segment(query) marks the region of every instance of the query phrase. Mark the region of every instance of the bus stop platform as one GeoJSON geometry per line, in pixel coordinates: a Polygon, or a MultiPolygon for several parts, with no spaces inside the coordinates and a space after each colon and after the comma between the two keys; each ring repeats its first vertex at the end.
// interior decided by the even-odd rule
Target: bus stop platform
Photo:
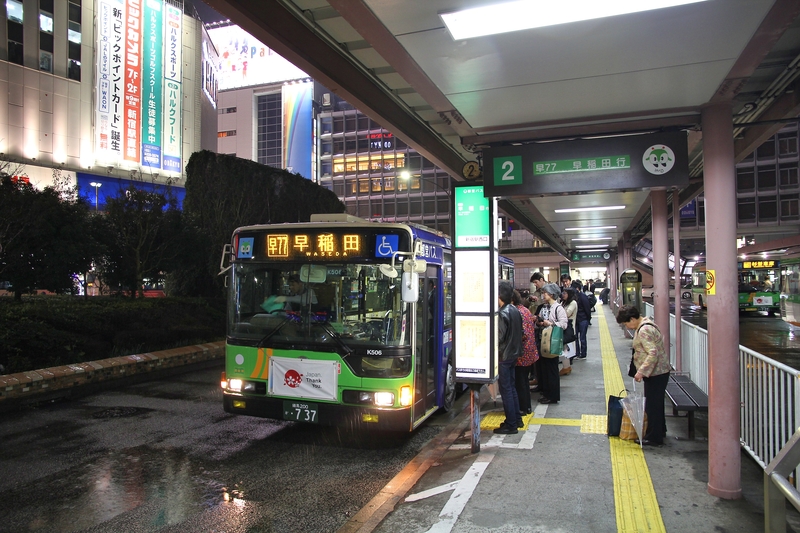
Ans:
{"type": "MultiPolygon", "coordinates": [[[[608,394],[619,395],[621,389],[633,387],[627,375],[632,342],[617,324],[609,307],[597,304],[588,333],[588,358],[574,361],[572,374],[561,377],[561,401],[557,404],[538,404],[539,393],[533,393],[533,414],[524,418],[525,427],[512,435],[496,435],[492,431],[504,418],[500,400],[492,398],[484,386],[481,393],[480,453],[471,453],[470,413],[468,401],[443,430],[426,448],[371,501],[339,529],[340,533],[376,531],[381,533],[412,532],[701,532],[750,533],[764,531],[763,469],[743,450],[741,462],[742,499],[725,501],[707,493],[708,471],[707,413],[698,414],[696,437],[689,440],[686,416],[672,417],[672,404],[665,403],[668,430],[664,446],[644,446],[606,435],[606,408],[608,394]]],[[[800,531],[800,517],[789,505],[787,531],[800,531]]]]}

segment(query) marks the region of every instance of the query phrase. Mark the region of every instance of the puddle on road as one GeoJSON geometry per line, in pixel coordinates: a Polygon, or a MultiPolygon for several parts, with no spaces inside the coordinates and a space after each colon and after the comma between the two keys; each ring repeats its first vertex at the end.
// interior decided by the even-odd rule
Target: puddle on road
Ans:
{"type": "Polygon", "coordinates": [[[17,531],[53,531],[68,532],[79,531],[103,524],[108,527],[114,527],[115,518],[125,524],[124,514],[130,513],[134,522],[156,528],[182,523],[194,515],[198,515],[222,505],[242,505],[244,494],[237,487],[226,487],[219,479],[218,472],[209,471],[180,452],[168,450],[154,450],[147,447],[140,447],[113,453],[88,464],[59,473],[56,478],[43,479],[27,488],[27,495],[11,495],[13,500],[19,498],[17,503],[4,500],[8,510],[3,526],[14,526],[17,531]]]}

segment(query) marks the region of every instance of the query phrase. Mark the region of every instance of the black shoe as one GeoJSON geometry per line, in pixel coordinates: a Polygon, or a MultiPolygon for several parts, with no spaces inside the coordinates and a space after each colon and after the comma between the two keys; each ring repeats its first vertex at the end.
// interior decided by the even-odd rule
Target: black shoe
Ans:
{"type": "Polygon", "coordinates": [[[537,386],[533,387],[531,387],[530,390],[532,392],[539,392],[540,390],[541,389],[537,386]]]}
{"type": "Polygon", "coordinates": [[[498,434],[517,434],[519,429],[515,428],[509,427],[505,425],[501,425],[501,426],[493,430],[493,433],[498,434]]]}
{"type": "MultiPolygon", "coordinates": [[[[641,443],[641,445],[648,446],[661,446],[665,443],[661,442],[657,442],[646,439],[644,439],[641,443]]],[[[640,443],[639,439],[635,439],[634,443],[639,444],[640,444],[640,443]]]]}
{"type": "Polygon", "coordinates": [[[588,357],[585,355],[581,355],[583,356],[577,356],[578,359],[585,359],[588,357]]]}
{"type": "Polygon", "coordinates": [[[524,427],[524,423],[521,419],[517,424],[517,429],[525,428],[524,427]]]}
{"type": "Polygon", "coordinates": [[[547,398],[541,398],[539,401],[539,403],[546,404],[558,404],[558,401],[554,401],[547,398]]]}

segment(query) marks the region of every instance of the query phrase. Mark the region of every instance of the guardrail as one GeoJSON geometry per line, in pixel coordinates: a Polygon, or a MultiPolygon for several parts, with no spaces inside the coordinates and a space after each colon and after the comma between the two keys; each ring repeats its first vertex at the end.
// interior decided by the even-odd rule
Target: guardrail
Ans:
{"type": "MultiPolygon", "coordinates": [[[[800,371],[740,345],[739,350],[740,386],[740,444],[756,462],[766,469],[789,441],[800,424],[797,414],[800,410],[800,371]]],[[[705,330],[682,319],[681,323],[682,371],[689,371],[690,379],[708,395],[709,390],[708,347],[708,334],[705,330]]],[[[670,360],[674,368],[676,363],[675,348],[675,316],[670,313],[670,360]]],[[[653,316],[653,306],[646,302],[646,315],[653,316]]],[[[794,475],[796,485],[798,476],[794,475]]]]}

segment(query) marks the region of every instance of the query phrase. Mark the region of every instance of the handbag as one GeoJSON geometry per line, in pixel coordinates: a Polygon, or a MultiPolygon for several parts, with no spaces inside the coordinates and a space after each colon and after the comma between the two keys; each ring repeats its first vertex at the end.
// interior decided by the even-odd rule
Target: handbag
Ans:
{"type": "Polygon", "coordinates": [[[628,372],[629,377],[630,377],[634,378],[637,372],[637,368],[635,367],[634,360],[634,352],[632,348],[632,354],[628,372]]]}
{"type": "Polygon", "coordinates": [[[568,344],[574,342],[576,339],[576,337],[572,319],[568,319],[568,325],[563,334],[563,343],[568,344]]]}
{"type": "MultiPolygon", "coordinates": [[[[609,395],[607,405],[607,436],[619,436],[623,417],[623,408],[620,402],[621,396],[609,395]]],[[[623,390],[619,392],[622,394],[623,390]]]]}
{"type": "MultiPolygon", "coordinates": [[[[623,440],[635,440],[640,438],[636,431],[628,414],[623,410],[618,437],[623,440]]],[[[644,413],[643,420],[642,435],[646,434],[648,418],[646,413],[644,413]]]]}
{"type": "Polygon", "coordinates": [[[542,345],[541,356],[547,358],[554,358],[560,356],[563,352],[563,329],[557,326],[549,326],[543,330],[541,344],[542,345]]]}

